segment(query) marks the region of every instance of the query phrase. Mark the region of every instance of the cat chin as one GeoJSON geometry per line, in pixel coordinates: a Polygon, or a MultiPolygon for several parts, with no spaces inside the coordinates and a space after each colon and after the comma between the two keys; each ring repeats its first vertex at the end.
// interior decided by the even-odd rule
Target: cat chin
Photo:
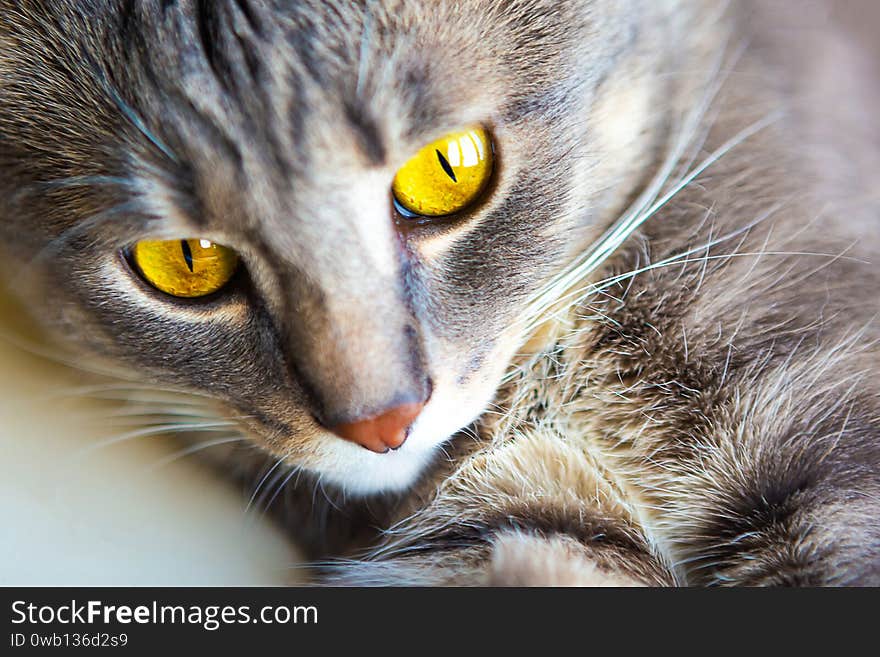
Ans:
{"type": "Polygon", "coordinates": [[[362,496],[403,491],[412,485],[433,459],[438,449],[439,443],[432,445],[410,445],[409,441],[399,449],[385,454],[376,454],[356,445],[332,438],[332,445],[325,446],[318,466],[314,469],[320,480],[342,490],[347,494],[362,496]]]}

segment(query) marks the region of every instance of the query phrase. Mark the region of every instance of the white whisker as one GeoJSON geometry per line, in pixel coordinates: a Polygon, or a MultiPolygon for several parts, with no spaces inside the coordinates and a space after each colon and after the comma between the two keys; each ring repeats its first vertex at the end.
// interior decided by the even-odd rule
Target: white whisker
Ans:
{"type": "Polygon", "coordinates": [[[76,452],[76,456],[84,456],[98,450],[142,437],[168,435],[176,433],[199,432],[208,432],[224,430],[236,426],[234,422],[223,421],[223,422],[188,423],[164,424],[137,429],[93,444],[76,452]]]}
{"type": "Polygon", "coordinates": [[[245,508],[244,513],[247,514],[253,506],[255,501],[260,493],[261,489],[273,472],[287,459],[288,455],[286,454],[279,458],[260,480],[257,484],[245,508]]]}
{"type": "Polygon", "coordinates": [[[152,472],[181,459],[204,450],[219,446],[235,443],[247,442],[247,438],[240,436],[233,436],[199,443],[175,452],[164,458],[158,460],[151,464],[145,471],[152,472]]]}
{"type": "Polygon", "coordinates": [[[576,262],[541,291],[524,315],[533,324],[543,321],[546,314],[571,287],[584,280],[586,276],[597,268],[615,252],[635,231],[669,202],[675,196],[725,155],[752,136],[780,120],[783,116],[781,112],[775,112],[741,131],[717,149],[659,199],[645,210],[626,214],[576,262]]]}

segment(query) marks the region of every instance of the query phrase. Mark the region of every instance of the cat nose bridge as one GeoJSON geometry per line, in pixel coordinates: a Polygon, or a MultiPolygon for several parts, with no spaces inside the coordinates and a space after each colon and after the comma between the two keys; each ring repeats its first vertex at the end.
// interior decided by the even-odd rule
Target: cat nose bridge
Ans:
{"type": "Polygon", "coordinates": [[[397,448],[405,441],[408,429],[416,419],[431,394],[431,384],[417,327],[414,319],[404,303],[388,290],[364,294],[339,295],[330,302],[324,294],[323,304],[317,300],[297,304],[300,311],[292,320],[293,328],[289,340],[290,357],[296,380],[310,399],[314,416],[323,427],[344,439],[376,452],[397,448]]]}

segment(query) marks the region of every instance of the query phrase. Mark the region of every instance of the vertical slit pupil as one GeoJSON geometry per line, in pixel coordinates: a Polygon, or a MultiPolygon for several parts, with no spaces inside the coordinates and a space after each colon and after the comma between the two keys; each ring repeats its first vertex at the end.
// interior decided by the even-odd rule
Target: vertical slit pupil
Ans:
{"type": "Polygon", "coordinates": [[[190,272],[194,272],[193,260],[193,256],[190,245],[187,240],[181,240],[181,246],[184,259],[190,272]]]}
{"type": "Polygon", "coordinates": [[[451,178],[453,182],[457,183],[457,178],[454,171],[452,167],[444,155],[438,150],[435,150],[441,165],[447,175],[451,178]]]}

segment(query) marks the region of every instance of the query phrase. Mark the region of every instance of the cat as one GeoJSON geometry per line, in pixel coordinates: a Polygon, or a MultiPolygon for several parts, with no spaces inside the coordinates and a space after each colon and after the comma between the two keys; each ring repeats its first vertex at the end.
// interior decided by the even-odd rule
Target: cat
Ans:
{"type": "Polygon", "coordinates": [[[330,583],[492,584],[880,584],[878,332],[877,203],[868,197],[876,151],[861,100],[873,92],[846,79],[847,48],[810,58],[810,47],[773,31],[774,4],[709,0],[230,1],[0,2],[0,225],[3,278],[87,367],[137,379],[131,386],[172,388],[211,415],[233,422],[261,452],[233,447],[218,457],[231,472],[251,479],[316,558],[332,559],[318,574],[330,583]],[[833,104],[819,81],[851,95],[833,104]]]}

